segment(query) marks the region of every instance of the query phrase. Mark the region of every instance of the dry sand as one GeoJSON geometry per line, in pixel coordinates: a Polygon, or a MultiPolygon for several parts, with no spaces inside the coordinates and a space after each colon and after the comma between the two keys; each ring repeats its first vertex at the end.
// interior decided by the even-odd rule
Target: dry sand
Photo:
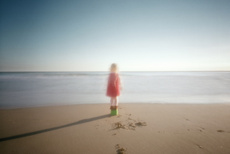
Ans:
{"type": "Polygon", "coordinates": [[[176,104],[120,104],[119,109],[119,116],[109,116],[109,105],[103,104],[98,105],[77,105],[67,106],[45,107],[18,109],[0,110],[0,153],[26,153],[41,154],[45,153],[54,154],[64,153],[95,154],[114,154],[118,153],[139,154],[230,154],[230,104],[214,104],[202,105],[192,104],[188,105],[176,104]]]}

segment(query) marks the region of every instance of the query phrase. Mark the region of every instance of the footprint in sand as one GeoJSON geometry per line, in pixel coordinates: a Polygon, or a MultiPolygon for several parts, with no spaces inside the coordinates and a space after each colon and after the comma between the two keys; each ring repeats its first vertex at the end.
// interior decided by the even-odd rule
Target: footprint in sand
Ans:
{"type": "Polygon", "coordinates": [[[226,131],[222,130],[217,130],[217,132],[218,132],[222,133],[226,131]]]}
{"type": "Polygon", "coordinates": [[[116,122],[114,125],[114,129],[119,129],[123,128],[121,129],[135,130],[135,129],[138,125],[138,127],[144,126],[147,126],[146,122],[138,122],[134,123],[130,122],[132,123],[123,124],[120,122],[116,122]]]}
{"type": "Polygon", "coordinates": [[[120,129],[121,128],[125,129],[125,125],[124,125],[120,122],[116,122],[115,125],[115,129],[120,129]]]}
{"type": "MultiPolygon", "coordinates": [[[[135,120],[130,117],[128,117],[127,120],[122,122],[122,121],[114,123],[112,127],[115,129],[124,129],[131,130],[135,130],[136,127],[147,126],[147,123],[145,122],[136,122],[136,120],[135,120]]],[[[131,114],[126,114],[129,116],[131,116],[131,114]]]]}
{"type": "Polygon", "coordinates": [[[122,147],[121,148],[119,144],[118,144],[115,146],[117,154],[126,154],[127,153],[127,149],[126,149],[122,147]]]}

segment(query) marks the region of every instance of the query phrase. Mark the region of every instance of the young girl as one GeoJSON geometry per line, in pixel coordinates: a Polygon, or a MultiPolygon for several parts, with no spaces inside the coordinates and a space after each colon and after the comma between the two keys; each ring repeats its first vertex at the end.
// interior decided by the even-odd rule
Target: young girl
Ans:
{"type": "Polygon", "coordinates": [[[110,72],[108,80],[107,91],[107,96],[111,97],[110,103],[111,103],[110,109],[113,110],[117,110],[118,106],[118,98],[117,98],[120,94],[120,77],[119,77],[117,65],[114,63],[111,65],[110,72]]]}

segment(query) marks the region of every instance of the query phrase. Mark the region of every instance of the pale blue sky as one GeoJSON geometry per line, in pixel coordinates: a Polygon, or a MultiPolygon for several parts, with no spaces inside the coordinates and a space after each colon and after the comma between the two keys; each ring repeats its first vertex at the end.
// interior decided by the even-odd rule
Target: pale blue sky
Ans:
{"type": "Polygon", "coordinates": [[[5,0],[0,2],[1,13],[0,18],[0,71],[107,71],[110,64],[114,62],[118,63],[121,71],[177,71],[226,70],[230,71],[230,0],[161,0],[157,1],[153,0],[85,0],[80,1],[74,0],[41,0],[37,1],[25,0],[5,0]]]}

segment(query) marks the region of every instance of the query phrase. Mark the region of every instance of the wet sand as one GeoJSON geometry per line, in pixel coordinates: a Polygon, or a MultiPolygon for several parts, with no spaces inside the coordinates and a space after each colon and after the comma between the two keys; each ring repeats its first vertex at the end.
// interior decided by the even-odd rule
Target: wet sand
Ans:
{"type": "Polygon", "coordinates": [[[180,104],[123,104],[121,103],[119,107],[119,116],[109,116],[109,105],[105,104],[93,105],[79,105],[63,106],[43,107],[19,109],[5,109],[0,110],[0,153],[53,153],[57,154],[68,153],[101,154],[114,154],[118,153],[139,154],[147,154],[151,153],[158,154],[217,154],[230,154],[230,104],[210,104],[206,105],[190,104],[186,105],[180,104]]]}

